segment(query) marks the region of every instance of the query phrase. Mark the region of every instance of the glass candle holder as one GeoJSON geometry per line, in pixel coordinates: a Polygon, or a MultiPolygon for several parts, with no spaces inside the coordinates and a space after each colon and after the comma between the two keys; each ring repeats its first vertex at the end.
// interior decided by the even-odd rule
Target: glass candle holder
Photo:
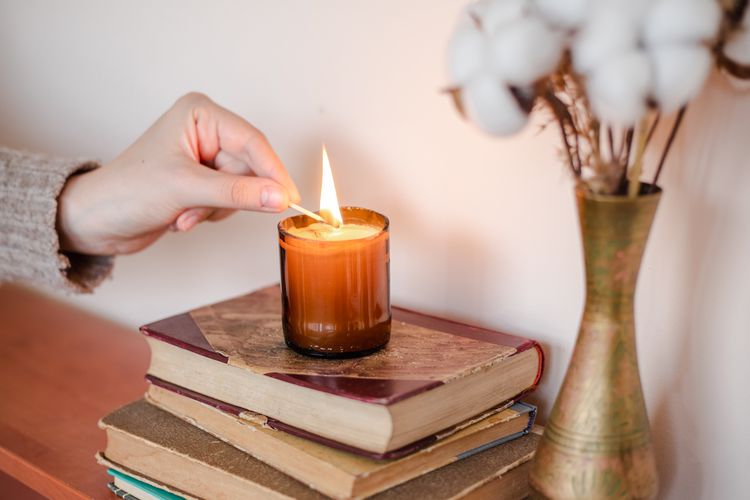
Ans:
{"type": "Polygon", "coordinates": [[[283,327],[286,344],[295,351],[306,355],[336,358],[363,356],[381,349],[390,339],[391,322],[389,268],[389,222],[387,217],[368,209],[342,206],[341,212],[344,223],[339,229],[317,222],[304,214],[282,220],[278,226],[280,251],[283,327]]]}

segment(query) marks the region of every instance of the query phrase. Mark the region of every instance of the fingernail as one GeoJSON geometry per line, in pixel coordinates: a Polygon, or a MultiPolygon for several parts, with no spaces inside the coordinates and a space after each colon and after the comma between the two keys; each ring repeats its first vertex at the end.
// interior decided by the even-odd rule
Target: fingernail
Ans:
{"type": "Polygon", "coordinates": [[[278,210],[285,208],[284,203],[284,194],[281,189],[273,186],[267,186],[263,188],[261,195],[261,203],[263,208],[278,210]]]}
{"type": "Polygon", "coordinates": [[[197,223],[198,216],[193,214],[182,220],[178,222],[178,227],[181,232],[186,232],[193,228],[197,223]]]}

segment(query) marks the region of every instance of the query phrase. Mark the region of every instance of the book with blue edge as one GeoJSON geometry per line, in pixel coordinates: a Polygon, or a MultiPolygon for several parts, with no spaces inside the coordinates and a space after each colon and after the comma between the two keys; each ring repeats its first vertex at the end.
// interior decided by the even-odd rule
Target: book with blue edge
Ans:
{"type": "MultiPolygon", "coordinates": [[[[333,498],[360,498],[385,495],[437,473],[453,478],[447,470],[476,456],[484,456],[517,441],[529,442],[536,408],[517,399],[533,389],[541,376],[544,358],[540,346],[533,340],[466,325],[394,307],[391,342],[380,353],[352,360],[323,360],[304,357],[286,348],[283,340],[279,287],[271,287],[240,297],[183,313],[142,327],[152,352],[147,378],[151,383],[144,399],[127,405],[101,420],[100,426],[107,431],[108,444],[99,461],[136,481],[146,479],[153,487],[184,496],[207,497],[232,491],[241,499],[251,492],[271,497],[315,498],[322,493],[333,498]],[[225,447],[236,450],[233,464],[212,462],[217,456],[229,453],[225,447]],[[204,463],[193,474],[181,475],[176,469],[194,468],[196,463],[204,463]],[[220,479],[222,491],[200,489],[220,479]],[[189,443],[204,443],[205,451],[189,443]]],[[[135,496],[138,485],[115,475],[111,487],[135,496]]],[[[510,475],[525,483],[523,460],[514,462],[518,471],[510,475]]]]}
{"type": "Polygon", "coordinates": [[[106,471],[112,477],[112,481],[108,485],[109,489],[119,497],[125,500],[182,500],[184,497],[170,492],[162,488],[153,485],[117,470],[111,468],[106,471]]]}
{"type": "MultiPolygon", "coordinates": [[[[169,498],[166,493],[185,498],[222,498],[243,499],[266,498],[291,498],[303,500],[316,500],[331,497],[315,490],[257,459],[168,413],[140,400],[118,410],[103,419],[102,426],[107,430],[108,448],[97,457],[100,463],[116,472],[114,486],[140,500],[148,498],[169,498]],[[159,489],[156,494],[143,484],[159,489]]],[[[528,465],[539,439],[538,429],[496,446],[470,453],[445,466],[375,494],[370,498],[383,499],[415,499],[479,498],[522,499],[529,493],[527,482],[528,465]]],[[[370,495],[347,495],[334,498],[361,498],[370,495]]]]}
{"type": "Polygon", "coordinates": [[[208,432],[319,491],[338,498],[361,497],[378,492],[481,451],[527,434],[534,423],[536,410],[534,406],[520,402],[488,411],[445,432],[430,446],[396,458],[388,459],[376,459],[345,451],[265,426],[265,418],[261,415],[209,404],[164,389],[159,386],[151,386],[146,396],[146,401],[208,432]]]}

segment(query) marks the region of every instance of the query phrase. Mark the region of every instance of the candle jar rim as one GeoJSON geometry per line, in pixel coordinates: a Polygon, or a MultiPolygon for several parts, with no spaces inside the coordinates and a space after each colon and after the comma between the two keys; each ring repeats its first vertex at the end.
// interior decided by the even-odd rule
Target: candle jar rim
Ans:
{"type": "MultiPolygon", "coordinates": [[[[342,206],[340,209],[344,218],[344,212],[356,210],[370,213],[382,219],[382,223],[378,224],[378,232],[372,235],[360,238],[349,240],[316,240],[295,235],[289,232],[284,225],[288,221],[302,220],[306,219],[315,222],[311,217],[303,214],[288,217],[280,221],[277,226],[279,235],[293,240],[311,242],[315,244],[335,245],[340,244],[345,244],[352,241],[367,241],[378,237],[383,233],[389,231],[390,222],[388,217],[383,214],[376,211],[362,207],[350,206],[342,206]]],[[[364,224],[376,225],[368,221],[362,221],[364,224]]]]}

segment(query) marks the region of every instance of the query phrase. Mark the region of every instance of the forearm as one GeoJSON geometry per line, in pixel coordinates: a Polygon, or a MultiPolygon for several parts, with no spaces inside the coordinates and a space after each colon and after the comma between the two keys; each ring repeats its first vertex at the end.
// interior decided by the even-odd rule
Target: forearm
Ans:
{"type": "Polygon", "coordinates": [[[77,292],[89,292],[111,273],[112,258],[67,254],[61,251],[56,225],[59,195],[71,175],[96,168],[96,163],[83,160],[54,158],[0,148],[0,281],[22,280],[77,292]]]}

